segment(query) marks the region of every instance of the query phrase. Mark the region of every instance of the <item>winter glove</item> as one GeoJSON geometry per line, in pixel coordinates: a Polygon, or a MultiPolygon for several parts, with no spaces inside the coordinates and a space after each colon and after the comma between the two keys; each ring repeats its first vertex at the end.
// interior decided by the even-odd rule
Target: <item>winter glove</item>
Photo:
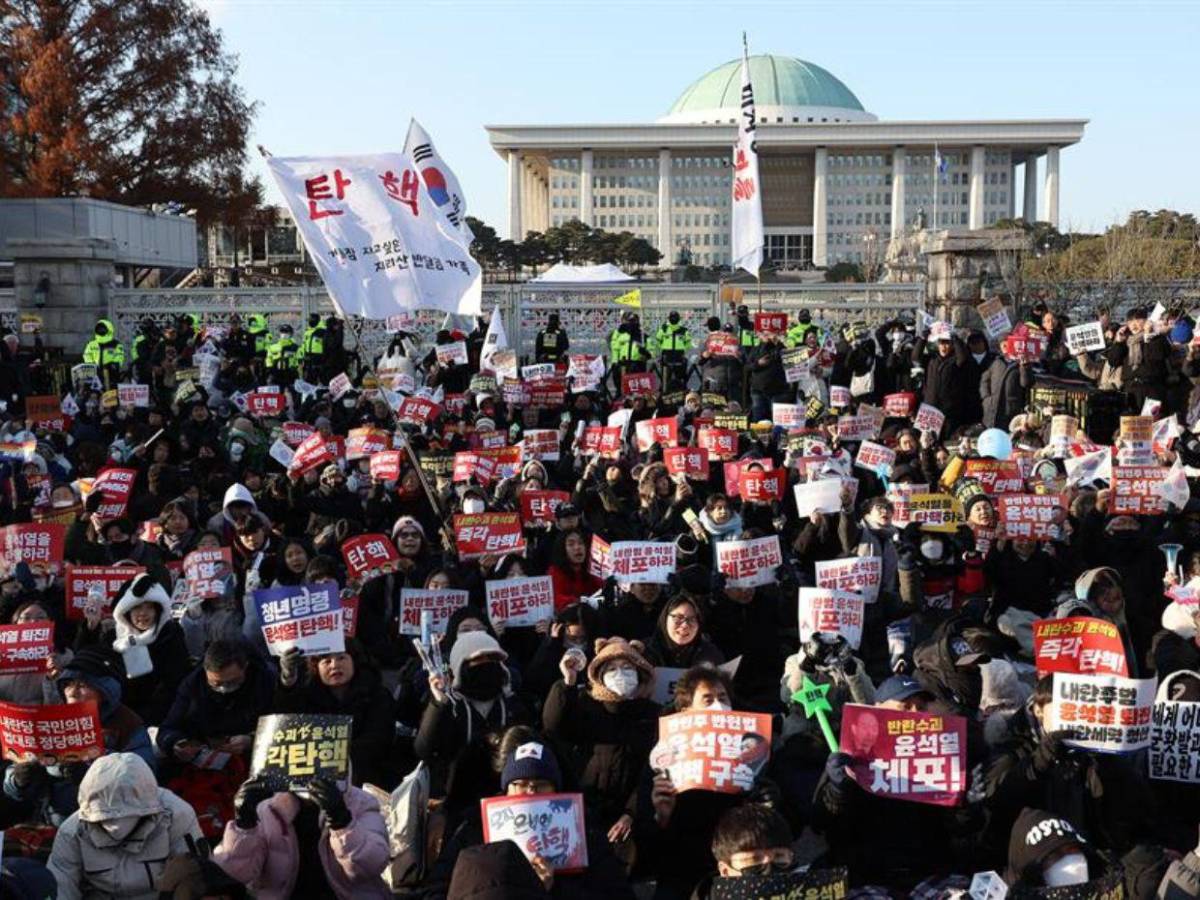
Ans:
{"type": "Polygon", "coordinates": [[[257,806],[264,800],[268,799],[273,793],[260,779],[249,779],[240,786],[234,797],[235,817],[235,825],[244,830],[254,829],[258,823],[257,806]]]}
{"type": "Polygon", "coordinates": [[[1035,771],[1039,773],[1045,773],[1051,770],[1057,763],[1063,754],[1064,748],[1063,742],[1070,732],[1061,730],[1045,734],[1041,740],[1032,757],[1032,764],[1035,771]]]}
{"type": "Polygon", "coordinates": [[[295,686],[299,679],[302,660],[302,655],[299,648],[294,647],[286,651],[280,659],[280,680],[282,685],[289,688],[295,686]]]}
{"type": "Polygon", "coordinates": [[[842,790],[849,779],[848,767],[853,764],[853,757],[845,752],[830,753],[825,766],[825,773],[829,783],[835,790],[842,790]]]}
{"type": "Polygon", "coordinates": [[[330,828],[334,830],[339,830],[349,825],[352,818],[351,814],[347,807],[342,793],[334,781],[326,777],[322,776],[313,779],[308,785],[309,794],[325,814],[330,828]]]}

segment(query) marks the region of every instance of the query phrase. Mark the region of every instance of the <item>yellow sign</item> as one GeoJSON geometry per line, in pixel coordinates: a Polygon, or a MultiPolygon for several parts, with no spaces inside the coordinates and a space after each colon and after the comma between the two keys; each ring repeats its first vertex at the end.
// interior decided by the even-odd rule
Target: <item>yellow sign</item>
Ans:
{"type": "Polygon", "coordinates": [[[107,410],[116,408],[119,404],[118,390],[113,389],[104,392],[101,397],[101,404],[102,408],[107,410]]]}
{"type": "Polygon", "coordinates": [[[634,289],[614,299],[614,303],[634,308],[641,308],[641,293],[640,289],[634,289]]]}

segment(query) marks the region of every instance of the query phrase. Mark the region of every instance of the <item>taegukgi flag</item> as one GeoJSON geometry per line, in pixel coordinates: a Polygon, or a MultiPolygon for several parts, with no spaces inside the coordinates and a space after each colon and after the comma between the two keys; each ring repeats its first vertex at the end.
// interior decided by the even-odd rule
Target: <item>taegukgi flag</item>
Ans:
{"type": "Polygon", "coordinates": [[[506,332],[498,305],[493,310],[480,355],[480,371],[490,370],[490,362],[495,353],[508,348],[506,332]]]}
{"type": "Polygon", "coordinates": [[[756,115],[747,52],[744,41],[742,69],[741,110],[737,143],[734,148],[734,165],[732,189],[732,212],[731,265],[734,270],[741,268],[758,277],[762,261],[764,240],[761,194],[756,145],[756,115]]]}
{"type": "Polygon", "coordinates": [[[465,195],[457,178],[438,153],[429,135],[416,120],[412,118],[406,139],[404,151],[411,164],[419,173],[433,200],[466,239],[468,246],[475,238],[466,221],[466,202],[465,195]]]}
{"type": "Polygon", "coordinates": [[[482,279],[480,267],[468,252],[469,238],[450,219],[444,207],[437,202],[408,157],[401,152],[341,157],[268,157],[266,161],[339,314],[378,319],[417,309],[434,309],[461,315],[480,315],[482,279]]]}

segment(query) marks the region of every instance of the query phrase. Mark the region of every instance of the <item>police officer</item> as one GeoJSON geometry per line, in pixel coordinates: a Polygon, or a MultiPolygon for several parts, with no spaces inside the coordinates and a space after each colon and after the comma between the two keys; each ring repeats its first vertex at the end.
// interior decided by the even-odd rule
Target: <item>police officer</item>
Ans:
{"type": "Polygon", "coordinates": [[[786,346],[790,348],[804,345],[806,336],[809,331],[817,331],[819,336],[819,327],[812,322],[811,312],[807,309],[801,309],[798,314],[796,322],[789,328],[786,337],[786,346]]]}
{"type": "Polygon", "coordinates": [[[126,360],[124,349],[117,340],[113,323],[107,319],[101,319],[96,323],[93,339],[88,342],[83,351],[83,363],[97,366],[97,373],[106,389],[113,388],[119,383],[120,375],[126,360]]]}
{"type": "Polygon", "coordinates": [[[618,328],[609,335],[610,366],[616,390],[619,394],[623,374],[627,372],[644,372],[649,355],[641,342],[640,325],[632,312],[627,311],[622,314],[622,321],[618,328]]]}
{"type": "Polygon", "coordinates": [[[257,360],[264,361],[268,348],[272,341],[268,328],[266,316],[259,314],[252,314],[248,317],[247,330],[254,343],[254,355],[257,360]]]}
{"type": "Polygon", "coordinates": [[[326,333],[326,327],[319,314],[313,312],[308,319],[308,326],[305,331],[301,343],[300,354],[305,380],[316,383],[320,382],[324,359],[324,349],[326,333]]]}
{"type": "Polygon", "coordinates": [[[280,326],[278,337],[268,341],[264,359],[266,371],[277,376],[277,383],[286,383],[294,378],[299,350],[299,346],[294,339],[292,326],[285,323],[280,326]]]}
{"type": "Polygon", "coordinates": [[[746,306],[742,305],[737,308],[737,330],[739,346],[745,353],[759,344],[759,339],[754,329],[754,323],[746,306]]]}
{"type": "Polygon", "coordinates": [[[535,353],[535,359],[537,363],[551,362],[556,363],[562,362],[568,351],[569,345],[569,340],[565,331],[560,328],[560,321],[558,313],[552,313],[548,316],[546,328],[539,331],[536,338],[535,353]]]}
{"type": "Polygon", "coordinates": [[[686,352],[692,348],[692,339],[686,327],[680,321],[680,315],[676,310],[668,314],[668,321],[660,326],[653,343],[659,352],[663,376],[663,393],[685,388],[687,365],[686,352]]]}

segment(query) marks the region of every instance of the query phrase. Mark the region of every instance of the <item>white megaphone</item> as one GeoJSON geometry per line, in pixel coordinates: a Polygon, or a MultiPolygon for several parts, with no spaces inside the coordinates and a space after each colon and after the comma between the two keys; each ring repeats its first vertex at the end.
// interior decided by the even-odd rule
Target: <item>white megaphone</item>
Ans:
{"type": "Polygon", "coordinates": [[[1178,577],[1179,575],[1177,568],[1178,555],[1182,549],[1182,545],[1175,543],[1164,543],[1159,545],[1159,549],[1163,552],[1166,560],[1167,570],[1178,577]]]}

